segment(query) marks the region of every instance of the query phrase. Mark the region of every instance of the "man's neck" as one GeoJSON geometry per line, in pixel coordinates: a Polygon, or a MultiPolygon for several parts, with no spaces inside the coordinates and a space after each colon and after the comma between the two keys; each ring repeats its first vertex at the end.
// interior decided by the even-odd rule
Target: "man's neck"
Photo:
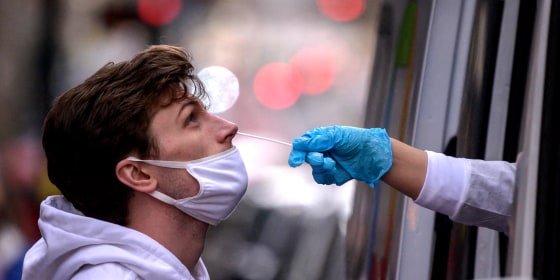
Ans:
{"type": "Polygon", "coordinates": [[[199,260],[204,248],[208,224],[202,222],[191,217],[172,206],[153,199],[149,195],[136,193],[130,200],[129,205],[129,222],[127,226],[148,235],[170,251],[192,272],[199,260]]]}

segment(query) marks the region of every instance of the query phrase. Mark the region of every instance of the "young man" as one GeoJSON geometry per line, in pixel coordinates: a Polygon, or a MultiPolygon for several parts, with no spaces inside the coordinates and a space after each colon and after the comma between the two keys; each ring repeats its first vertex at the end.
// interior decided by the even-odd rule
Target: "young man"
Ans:
{"type": "Polygon", "coordinates": [[[193,72],[189,56],[180,48],[162,45],[149,47],[129,61],[106,65],[85,81],[57,98],[46,117],[43,132],[43,145],[47,160],[49,178],[61,191],[64,196],[52,196],[42,202],[39,224],[43,237],[27,252],[24,263],[23,279],[210,279],[201,257],[209,224],[215,225],[229,216],[244,195],[247,185],[247,174],[242,159],[232,143],[237,131],[236,125],[207,112],[199,100],[205,93],[203,85],[193,72]]]}
{"type": "Polygon", "coordinates": [[[291,167],[296,167],[306,162],[310,164],[315,181],[322,184],[332,184],[341,185],[352,179],[363,181],[373,186],[381,180],[414,200],[417,204],[447,215],[453,220],[461,223],[486,227],[504,232],[508,231],[508,224],[512,209],[515,173],[515,164],[502,161],[486,161],[452,157],[429,151],[423,151],[389,137],[384,129],[376,128],[370,129],[340,126],[314,128],[301,136],[293,140],[293,148],[288,161],[291,167]]]}

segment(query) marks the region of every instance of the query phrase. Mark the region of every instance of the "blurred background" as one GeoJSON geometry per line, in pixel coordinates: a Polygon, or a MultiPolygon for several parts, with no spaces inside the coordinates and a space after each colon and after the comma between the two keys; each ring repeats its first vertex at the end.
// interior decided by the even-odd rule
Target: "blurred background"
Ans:
{"type": "MultiPolygon", "coordinates": [[[[106,63],[126,60],[153,43],[182,46],[192,53],[197,70],[212,66],[222,66],[233,72],[239,81],[239,96],[234,106],[219,115],[238,124],[240,131],[288,142],[315,126],[338,125],[362,126],[373,61],[380,4],[379,0],[247,0],[227,1],[205,0],[68,0],[16,1],[0,0],[0,170],[0,275],[6,279],[20,279],[22,254],[41,236],[37,229],[38,205],[43,198],[58,192],[45,175],[45,164],[40,143],[42,119],[54,97],[81,82],[106,63]]],[[[353,182],[341,187],[316,185],[307,166],[294,169],[286,165],[290,147],[239,135],[235,141],[246,161],[250,182],[248,192],[235,214],[225,223],[211,229],[203,257],[213,279],[345,279],[344,242],[347,221],[352,208],[353,182]]]]}

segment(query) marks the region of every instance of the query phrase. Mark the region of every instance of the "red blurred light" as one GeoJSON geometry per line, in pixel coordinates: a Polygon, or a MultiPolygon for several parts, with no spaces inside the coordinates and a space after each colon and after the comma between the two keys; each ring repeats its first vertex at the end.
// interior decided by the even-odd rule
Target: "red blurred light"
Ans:
{"type": "Polygon", "coordinates": [[[138,12],[138,15],[142,21],[150,25],[155,26],[162,26],[167,24],[174,20],[178,15],[181,9],[182,0],[138,0],[138,4],[137,8],[138,12]]]}
{"type": "Polygon", "coordinates": [[[262,67],[256,74],[253,85],[254,90],[257,100],[266,107],[277,110],[285,109],[295,104],[300,96],[303,89],[303,84],[302,79],[298,72],[289,64],[276,62],[278,63],[270,63],[262,67]]]}
{"type": "Polygon", "coordinates": [[[336,21],[349,21],[353,20],[357,18],[364,12],[365,8],[365,0],[317,0],[317,4],[321,12],[326,16],[336,21]]]}
{"type": "Polygon", "coordinates": [[[297,52],[292,58],[290,62],[293,67],[299,72],[303,79],[303,92],[307,94],[315,95],[323,93],[330,88],[333,82],[335,73],[335,67],[331,53],[327,49],[321,48],[304,48],[297,52]]]}

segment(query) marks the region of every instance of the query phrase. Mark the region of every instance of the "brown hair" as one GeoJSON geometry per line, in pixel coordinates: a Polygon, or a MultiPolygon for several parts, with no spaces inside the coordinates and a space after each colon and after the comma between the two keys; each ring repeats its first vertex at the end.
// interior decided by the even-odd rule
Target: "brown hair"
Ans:
{"type": "Polygon", "coordinates": [[[49,178],[75,207],[88,216],[126,226],[128,200],[132,194],[132,189],[121,183],[116,177],[115,168],[118,161],[133,153],[140,157],[155,157],[158,153],[157,147],[149,133],[149,126],[152,118],[159,108],[164,107],[176,101],[197,97],[201,98],[206,94],[203,85],[193,72],[194,68],[191,62],[191,57],[181,48],[163,45],[152,46],[138,54],[129,61],[107,64],[82,83],[56,98],[45,119],[42,139],[47,161],[49,178]]]}

